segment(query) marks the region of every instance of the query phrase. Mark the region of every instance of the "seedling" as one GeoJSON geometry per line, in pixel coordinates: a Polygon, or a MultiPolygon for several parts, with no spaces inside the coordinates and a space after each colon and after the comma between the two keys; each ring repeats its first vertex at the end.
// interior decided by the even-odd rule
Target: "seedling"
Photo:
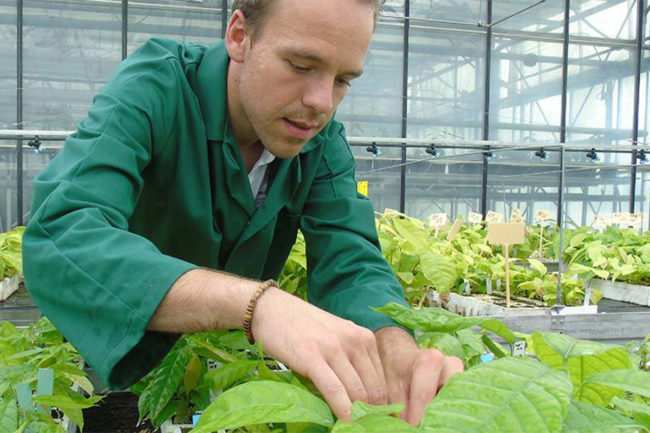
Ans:
{"type": "Polygon", "coordinates": [[[505,257],[506,300],[506,307],[510,309],[510,295],[509,254],[509,247],[512,245],[523,244],[525,241],[525,226],[522,224],[500,223],[490,223],[488,226],[488,230],[487,241],[492,244],[503,245],[505,257]]]}

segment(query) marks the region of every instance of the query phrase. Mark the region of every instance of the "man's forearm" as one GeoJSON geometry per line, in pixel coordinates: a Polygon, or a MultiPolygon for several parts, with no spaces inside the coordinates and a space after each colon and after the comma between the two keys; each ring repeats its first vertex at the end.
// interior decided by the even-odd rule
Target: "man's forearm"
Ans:
{"type": "Polygon", "coordinates": [[[232,329],[241,327],[248,302],[260,283],[255,281],[220,272],[203,269],[195,269],[181,276],[172,287],[164,298],[148,324],[147,329],[157,331],[182,333],[206,331],[220,329],[232,329]]]}

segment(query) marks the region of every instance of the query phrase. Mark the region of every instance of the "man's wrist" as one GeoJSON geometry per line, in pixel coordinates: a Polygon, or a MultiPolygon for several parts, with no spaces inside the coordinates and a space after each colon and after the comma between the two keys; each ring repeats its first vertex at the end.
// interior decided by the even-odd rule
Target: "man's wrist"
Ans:
{"type": "Polygon", "coordinates": [[[405,349],[418,350],[419,348],[413,336],[407,331],[397,326],[387,326],[375,331],[375,335],[380,356],[383,358],[391,353],[396,351],[399,347],[400,351],[405,349]]]}

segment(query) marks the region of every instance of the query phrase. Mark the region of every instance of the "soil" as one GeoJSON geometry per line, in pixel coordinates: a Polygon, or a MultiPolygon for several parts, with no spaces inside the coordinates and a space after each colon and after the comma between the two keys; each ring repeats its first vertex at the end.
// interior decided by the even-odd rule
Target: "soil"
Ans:
{"type": "Polygon", "coordinates": [[[143,422],[138,427],[138,411],[137,407],[138,397],[130,392],[114,392],[106,395],[96,406],[83,411],[84,419],[84,433],[152,433],[156,431],[149,422],[143,422]]]}

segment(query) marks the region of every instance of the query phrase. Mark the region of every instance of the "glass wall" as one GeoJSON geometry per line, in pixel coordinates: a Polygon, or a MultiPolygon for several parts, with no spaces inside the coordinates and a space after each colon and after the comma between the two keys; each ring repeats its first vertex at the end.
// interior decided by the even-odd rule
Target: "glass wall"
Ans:
{"type": "Polygon", "coordinates": [[[0,46],[0,83],[0,125],[0,129],[15,129],[17,120],[16,98],[17,88],[17,33],[16,18],[17,12],[15,0],[0,2],[0,16],[4,18],[0,22],[0,38],[3,42],[0,46]]]}
{"type": "Polygon", "coordinates": [[[60,0],[24,0],[23,56],[24,60],[24,93],[23,129],[66,130],[74,129],[76,124],[85,117],[94,95],[99,91],[121,59],[121,8],[119,2],[99,2],[60,0]]]}
{"type": "MultiPolygon", "coordinates": [[[[369,194],[377,210],[403,207],[405,212],[425,219],[428,213],[445,210],[452,217],[481,210],[484,193],[486,209],[507,213],[516,206],[528,217],[539,209],[557,210],[559,158],[557,148],[565,118],[567,148],[566,208],[572,221],[588,225],[595,211],[626,210],[632,199],[638,203],[635,208],[650,211],[646,165],[637,166],[635,195],[630,190],[633,128],[638,1],[647,11],[650,0],[569,0],[568,54],[564,58],[564,29],[565,1],[532,2],[527,0],[390,0],[386,3],[364,65],[365,75],[354,82],[336,117],[344,123],[349,137],[382,137],[392,139],[391,145],[378,146],[382,155],[375,156],[366,150],[373,140],[353,146],[360,180],[369,180],[369,194]],[[476,142],[486,137],[515,148],[508,151],[495,151],[486,164],[476,142]],[[599,161],[589,162],[586,152],[597,147],[599,161]],[[424,151],[431,142],[440,146],[435,157],[424,151]],[[563,65],[568,65],[567,92],[563,94],[563,65]],[[402,151],[400,139],[417,144],[402,151]],[[483,185],[483,168],[487,168],[487,183],[483,185]],[[544,148],[546,159],[535,155],[544,148]],[[562,113],[562,99],[566,100],[566,113],[562,113]]],[[[17,0],[0,0],[0,33],[5,43],[0,46],[0,130],[15,129],[17,120],[17,54],[24,57],[22,118],[24,129],[71,130],[84,118],[93,98],[122,59],[122,53],[130,54],[151,36],[205,44],[211,43],[223,35],[225,0],[173,0],[128,2],[128,13],[124,15],[123,0],[23,0],[22,45],[17,40],[17,0]]],[[[4,229],[18,222],[15,140],[0,141],[0,223],[4,229]]],[[[641,65],[638,143],[647,146],[649,125],[650,23],[645,15],[643,60],[641,65]]],[[[31,179],[52,157],[59,142],[46,144],[52,151],[36,154],[29,147],[24,150],[24,215],[28,217],[31,200],[31,179]]]]}

